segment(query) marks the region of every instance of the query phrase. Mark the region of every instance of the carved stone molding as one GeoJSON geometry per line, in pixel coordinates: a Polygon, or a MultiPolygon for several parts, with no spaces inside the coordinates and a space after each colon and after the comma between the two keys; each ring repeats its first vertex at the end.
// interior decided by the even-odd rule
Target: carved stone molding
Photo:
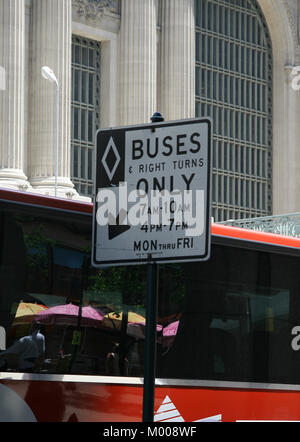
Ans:
{"type": "Polygon", "coordinates": [[[88,21],[101,21],[104,15],[115,14],[119,14],[119,0],[72,0],[73,8],[75,8],[78,16],[87,20],[88,21]]]}

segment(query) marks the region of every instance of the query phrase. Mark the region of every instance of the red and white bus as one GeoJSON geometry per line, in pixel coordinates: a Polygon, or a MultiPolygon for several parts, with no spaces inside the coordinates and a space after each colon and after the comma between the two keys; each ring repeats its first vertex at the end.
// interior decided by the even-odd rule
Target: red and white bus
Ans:
{"type": "MultiPolygon", "coordinates": [[[[120,267],[96,269],[90,267],[92,227],[92,204],[65,200],[0,189],[0,349],[0,421],[23,421],[142,422],[143,363],[146,274],[145,266],[120,267]],[[29,335],[34,323],[38,323],[45,341],[45,351],[29,370],[20,369],[20,357],[8,351],[18,339],[29,335]]],[[[157,357],[154,422],[237,421],[300,421],[300,239],[212,224],[211,258],[206,262],[160,265],[157,337],[157,357]]]]}

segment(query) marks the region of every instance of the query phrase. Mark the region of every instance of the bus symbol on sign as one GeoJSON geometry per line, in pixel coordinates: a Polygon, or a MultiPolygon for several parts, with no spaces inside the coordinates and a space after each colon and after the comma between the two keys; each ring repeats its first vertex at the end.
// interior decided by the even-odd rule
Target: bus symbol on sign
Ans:
{"type": "Polygon", "coordinates": [[[159,263],[170,262],[203,260],[208,259],[210,251],[211,166],[211,141],[212,125],[210,119],[189,119],[168,123],[164,122],[98,131],[96,137],[96,149],[97,153],[93,226],[93,245],[92,262],[93,266],[137,264],[148,262],[150,253],[153,260],[159,263]]]}

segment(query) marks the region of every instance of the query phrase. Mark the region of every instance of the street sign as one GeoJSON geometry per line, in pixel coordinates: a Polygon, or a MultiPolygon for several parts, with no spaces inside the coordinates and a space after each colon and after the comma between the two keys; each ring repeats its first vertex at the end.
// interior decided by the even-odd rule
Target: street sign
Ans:
{"type": "Polygon", "coordinates": [[[95,267],[118,265],[142,264],[153,260],[159,263],[202,260],[209,259],[210,249],[211,174],[212,167],[211,150],[212,123],[210,119],[193,119],[99,130],[96,136],[96,172],[93,223],[93,240],[92,263],[95,267]]]}

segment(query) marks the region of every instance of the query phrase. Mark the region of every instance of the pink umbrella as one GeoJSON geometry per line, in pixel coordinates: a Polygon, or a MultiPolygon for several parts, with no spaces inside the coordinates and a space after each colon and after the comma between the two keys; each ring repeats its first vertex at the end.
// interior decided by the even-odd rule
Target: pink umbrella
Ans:
{"type": "Polygon", "coordinates": [[[165,347],[170,347],[173,343],[177,333],[180,320],[170,323],[170,324],[164,328],[163,327],[162,346],[165,347]]]}
{"type": "MultiPolygon", "coordinates": [[[[77,324],[79,313],[79,307],[75,305],[70,303],[70,304],[54,306],[37,314],[34,321],[46,324],[67,325],[71,325],[76,326],[77,324]]],[[[95,309],[89,306],[82,308],[80,322],[80,326],[85,326],[100,327],[104,314],[103,315],[95,309]]]]}
{"type": "Polygon", "coordinates": [[[103,319],[106,313],[102,313],[90,306],[86,306],[82,308],[82,317],[81,319],[83,327],[86,323],[87,327],[93,323],[95,327],[101,326],[101,322],[103,319]]]}
{"type": "Polygon", "coordinates": [[[179,324],[179,320],[170,324],[164,328],[163,329],[163,336],[166,337],[174,337],[176,336],[179,324]]]}
{"type": "MultiPolygon", "coordinates": [[[[157,324],[157,331],[158,333],[162,331],[162,337],[159,337],[158,340],[163,342],[163,344],[170,343],[173,341],[177,333],[178,328],[179,324],[179,320],[174,322],[163,328],[161,324],[157,324]]],[[[141,323],[128,323],[127,327],[127,331],[128,335],[129,335],[136,338],[143,339],[145,338],[145,322],[141,323]]]]}

